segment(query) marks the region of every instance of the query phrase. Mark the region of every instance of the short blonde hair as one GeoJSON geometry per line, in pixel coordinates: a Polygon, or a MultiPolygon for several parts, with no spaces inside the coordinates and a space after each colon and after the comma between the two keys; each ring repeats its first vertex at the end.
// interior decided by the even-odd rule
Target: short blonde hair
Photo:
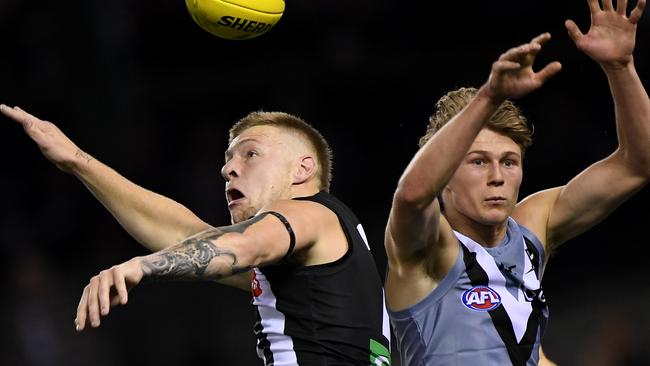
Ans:
{"type": "Polygon", "coordinates": [[[320,132],[300,118],[284,112],[270,112],[259,111],[252,112],[234,124],[229,131],[229,143],[246,130],[252,127],[259,126],[273,126],[283,128],[296,133],[305,138],[309,145],[313,148],[316,153],[318,162],[318,176],[320,183],[319,189],[329,192],[330,185],[332,177],[332,159],[333,155],[330,146],[320,132]]]}
{"type": "MultiPolygon", "coordinates": [[[[533,132],[529,126],[526,119],[519,108],[510,101],[506,99],[499,107],[487,123],[486,127],[494,131],[509,137],[521,147],[522,156],[528,147],[532,144],[532,136],[533,132]]],[[[421,147],[438,131],[451,119],[463,109],[479,91],[475,88],[471,88],[463,87],[448,93],[437,101],[435,114],[430,117],[428,127],[425,135],[420,138],[419,145],[421,147]]]]}

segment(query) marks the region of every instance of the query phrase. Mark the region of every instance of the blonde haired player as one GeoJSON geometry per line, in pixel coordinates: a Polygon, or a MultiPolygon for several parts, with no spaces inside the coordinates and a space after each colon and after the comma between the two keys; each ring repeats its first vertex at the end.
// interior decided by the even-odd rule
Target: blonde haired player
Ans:
{"type": "Polygon", "coordinates": [[[517,203],[523,171],[523,153],[530,141],[525,120],[507,99],[520,98],[539,88],[561,68],[559,63],[551,63],[538,72],[533,70],[533,61],[551,35],[543,34],[527,43],[507,51],[494,63],[488,81],[472,94],[466,90],[454,91],[442,98],[422,146],[403,173],[396,190],[386,232],[385,243],[389,261],[386,289],[391,319],[404,365],[497,365],[534,366],[540,361],[540,345],[548,315],[541,279],[549,254],[559,246],[605,219],[612,211],[650,181],[650,100],[635,70],[633,58],[636,28],[645,6],[645,0],[640,0],[628,16],[626,0],[618,1],[615,9],[611,0],[603,0],[602,9],[597,0],[588,0],[591,16],[591,28],[583,35],[571,20],[565,24],[576,46],[600,65],[608,79],[615,105],[618,146],[610,155],[590,166],[565,185],[538,192],[517,203]]]}
{"type": "Polygon", "coordinates": [[[63,170],[76,175],[108,209],[133,237],[155,252],[111,267],[93,277],[83,291],[75,321],[78,331],[99,326],[112,307],[127,304],[129,290],[144,280],[210,280],[251,291],[256,315],[257,354],[268,365],[390,365],[389,326],[381,280],[361,224],[352,211],[328,192],[331,176],[331,154],[328,144],[319,132],[299,118],[281,112],[253,112],[232,126],[226,157],[221,173],[226,182],[225,192],[233,224],[216,228],[205,223],[182,205],[134,184],[81,150],[52,123],[40,120],[19,109],[1,105],[0,111],[21,124],[47,158],[63,170]]]}

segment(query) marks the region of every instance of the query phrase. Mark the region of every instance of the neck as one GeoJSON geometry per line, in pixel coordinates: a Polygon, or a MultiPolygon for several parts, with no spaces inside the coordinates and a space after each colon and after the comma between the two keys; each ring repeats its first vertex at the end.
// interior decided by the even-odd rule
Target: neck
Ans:
{"type": "Polygon", "coordinates": [[[508,224],[507,220],[495,225],[487,225],[479,223],[466,217],[460,216],[456,217],[445,215],[450,224],[453,229],[470,238],[485,247],[491,248],[496,246],[501,243],[506,235],[508,224]]]}
{"type": "Polygon", "coordinates": [[[290,198],[305,197],[312,196],[316,194],[320,191],[318,185],[310,183],[305,183],[303,184],[296,184],[291,186],[290,193],[290,198]]]}

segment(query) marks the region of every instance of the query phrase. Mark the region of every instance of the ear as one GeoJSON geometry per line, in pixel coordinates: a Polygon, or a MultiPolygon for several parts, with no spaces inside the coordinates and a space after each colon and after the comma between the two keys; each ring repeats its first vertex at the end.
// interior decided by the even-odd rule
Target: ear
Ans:
{"type": "Polygon", "coordinates": [[[314,176],[316,175],[318,168],[315,159],[311,156],[302,156],[300,159],[300,164],[298,168],[294,173],[293,178],[293,184],[301,184],[306,182],[314,176]]]}

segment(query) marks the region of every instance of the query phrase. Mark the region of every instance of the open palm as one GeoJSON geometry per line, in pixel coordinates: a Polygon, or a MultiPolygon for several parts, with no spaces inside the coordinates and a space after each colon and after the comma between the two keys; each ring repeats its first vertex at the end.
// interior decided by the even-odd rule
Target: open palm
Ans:
{"type": "Polygon", "coordinates": [[[624,65],[631,61],[634,48],[637,24],[643,12],[646,0],[639,0],[628,18],[626,11],[627,0],[618,0],[616,10],[612,4],[612,0],[603,0],[602,9],[597,0],[588,0],[591,13],[591,25],[587,34],[583,34],[572,20],[567,20],[565,24],[570,36],[578,48],[601,65],[624,65]]]}

